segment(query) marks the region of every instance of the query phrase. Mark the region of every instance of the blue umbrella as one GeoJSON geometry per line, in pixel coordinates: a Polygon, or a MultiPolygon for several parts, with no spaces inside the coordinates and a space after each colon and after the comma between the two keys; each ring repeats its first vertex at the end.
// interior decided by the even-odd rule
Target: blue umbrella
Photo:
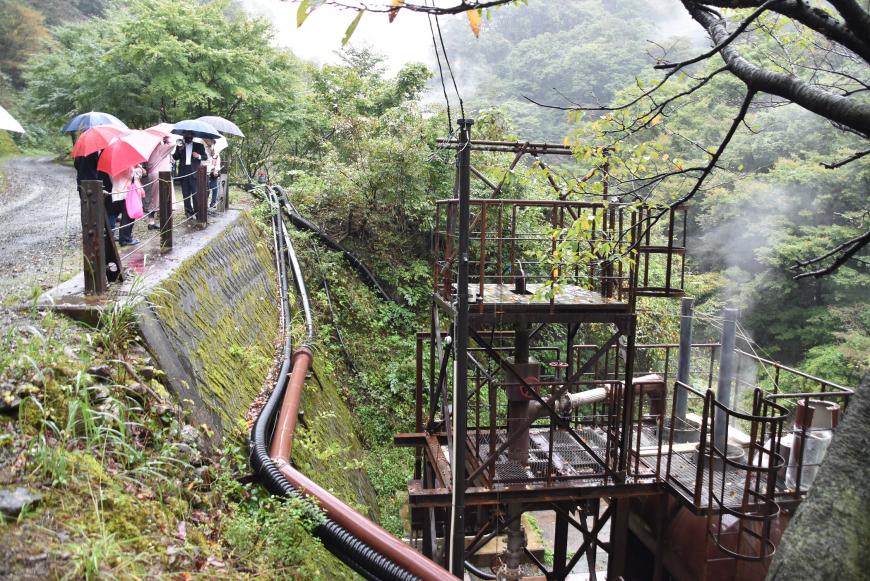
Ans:
{"type": "Polygon", "coordinates": [[[204,116],[196,119],[211,124],[214,128],[225,134],[244,137],[244,134],[236,124],[225,118],[218,116],[204,116]]]}
{"type": "Polygon", "coordinates": [[[182,135],[187,132],[191,132],[193,136],[206,139],[219,139],[222,135],[212,125],[206,122],[198,120],[184,120],[177,123],[172,131],[173,134],[182,135]]]}
{"type": "Polygon", "coordinates": [[[130,129],[123,122],[116,117],[107,113],[90,111],[92,112],[85,113],[78,115],[68,122],[61,131],[65,133],[73,133],[77,131],[83,131],[97,125],[111,125],[126,129],[130,129]]]}

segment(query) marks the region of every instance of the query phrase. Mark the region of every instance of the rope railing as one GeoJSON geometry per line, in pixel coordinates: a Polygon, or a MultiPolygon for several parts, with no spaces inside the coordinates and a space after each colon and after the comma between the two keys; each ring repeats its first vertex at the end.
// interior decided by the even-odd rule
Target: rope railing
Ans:
{"type": "MultiPolygon", "coordinates": [[[[102,191],[102,181],[83,181],[80,185],[82,209],[82,253],[84,260],[86,294],[104,294],[108,288],[107,265],[114,263],[120,275],[112,278],[119,281],[123,280],[123,262],[159,238],[161,254],[171,252],[173,245],[173,233],[186,224],[193,222],[200,228],[206,228],[212,207],[208,204],[214,190],[208,187],[208,178],[205,165],[201,165],[197,170],[173,177],[168,171],[159,172],[157,177],[140,185],[132,178],[130,184],[135,186],[137,191],[158,184],[159,205],[156,210],[152,201],[141,217],[110,226],[107,216],[103,197],[109,194],[102,191]],[[115,236],[126,231],[132,233],[137,223],[159,218],[158,232],[134,244],[130,244],[123,254],[118,251],[115,236]],[[196,185],[194,190],[176,200],[172,185],[175,179],[185,179],[196,175],[196,185]],[[174,209],[182,204],[189,210],[192,202],[194,212],[179,220],[173,220],[174,209]]],[[[215,200],[215,207],[227,208],[228,204],[228,193],[226,185],[218,185],[215,200]]],[[[113,192],[119,194],[128,192],[113,192]]]]}

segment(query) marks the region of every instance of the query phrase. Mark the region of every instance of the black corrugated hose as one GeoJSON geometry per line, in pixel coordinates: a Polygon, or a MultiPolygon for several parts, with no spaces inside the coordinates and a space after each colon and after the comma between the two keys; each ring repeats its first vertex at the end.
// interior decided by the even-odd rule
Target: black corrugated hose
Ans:
{"type": "MultiPolygon", "coordinates": [[[[348,249],[340,243],[332,239],[314,224],[303,217],[299,213],[295,208],[288,204],[287,207],[289,217],[294,226],[310,231],[320,238],[325,245],[333,250],[341,252],[352,266],[358,271],[368,286],[380,294],[383,299],[390,302],[395,302],[393,298],[386,291],[368,267],[348,249]]],[[[274,187],[280,194],[286,198],[284,190],[279,186],[274,187]]]]}
{"type": "MultiPolygon", "coordinates": [[[[304,506],[310,507],[310,515],[314,520],[322,517],[312,503],[289,483],[269,456],[267,444],[270,440],[279,403],[284,395],[291,364],[289,353],[290,347],[289,318],[289,307],[285,312],[286,337],[283,362],[273,391],[256,420],[250,438],[251,466],[263,485],[272,494],[304,500],[304,506]]],[[[383,580],[412,581],[418,578],[374,550],[334,521],[324,517],[313,531],[329,551],[363,577],[372,581],[383,580]]],[[[309,302],[294,251],[290,240],[284,240],[278,244],[278,250],[284,250],[294,270],[294,276],[308,325],[309,340],[313,339],[313,323],[311,323],[309,302]]],[[[282,279],[281,290],[286,292],[286,269],[279,263],[278,270],[282,279]]],[[[277,196],[270,190],[273,201],[277,204],[277,196]]],[[[277,228],[280,218],[276,217],[273,223],[277,228]]],[[[279,234],[276,241],[284,239],[279,234]]],[[[275,259],[281,262],[281,254],[275,259]]]]}

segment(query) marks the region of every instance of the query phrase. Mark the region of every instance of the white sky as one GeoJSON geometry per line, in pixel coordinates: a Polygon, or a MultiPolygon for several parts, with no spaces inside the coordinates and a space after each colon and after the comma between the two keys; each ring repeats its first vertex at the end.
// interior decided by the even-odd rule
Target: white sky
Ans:
{"type": "MultiPolygon", "coordinates": [[[[276,40],[279,45],[289,47],[299,57],[319,64],[337,61],[336,51],[341,50],[341,41],[348,26],[356,15],[356,11],[324,6],[311,13],[300,28],[295,25],[298,2],[271,0],[243,0],[242,4],[250,14],[262,16],[270,20],[276,30],[276,40]]],[[[387,14],[377,13],[364,14],[349,44],[358,48],[367,46],[386,56],[388,71],[394,74],[404,63],[413,62],[434,63],[432,40],[426,15],[401,10],[393,23],[389,23],[387,14]]],[[[460,14],[449,18],[465,18],[460,14]]]]}
{"type": "MultiPolygon", "coordinates": [[[[320,64],[339,61],[336,52],[341,49],[341,41],[348,26],[357,14],[355,10],[323,6],[311,13],[300,28],[296,26],[296,16],[299,0],[240,0],[247,13],[269,19],[275,28],[277,45],[290,48],[298,57],[320,64]]],[[[430,29],[426,15],[401,9],[393,23],[389,23],[387,13],[365,13],[350,41],[350,45],[358,48],[366,46],[385,56],[388,73],[395,73],[407,62],[421,62],[434,67],[435,62],[430,29]]],[[[669,19],[656,23],[661,37],[677,34],[692,37],[700,46],[708,42],[702,31],[679,6],[678,0],[674,0],[674,10],[669,19]]],[[[446,19],[466,19],[464,14],[442,17],[442,29],[446,19]]],[[[459,26],[460,30],[465,30],[469,39],[474,40],[469,26],[459,26]]],[[[434,0],[436,4],[455,4],[455,0],[434,0]]],[[[507,6],[504,10],[521,10],[523,6],[517,7],[507,6]]],[[[482,24],[482,35],[486,34],[486,18],[482,24]]],[[[379,0],[373,4],[384,6],[387,0],[379,0]]]]}

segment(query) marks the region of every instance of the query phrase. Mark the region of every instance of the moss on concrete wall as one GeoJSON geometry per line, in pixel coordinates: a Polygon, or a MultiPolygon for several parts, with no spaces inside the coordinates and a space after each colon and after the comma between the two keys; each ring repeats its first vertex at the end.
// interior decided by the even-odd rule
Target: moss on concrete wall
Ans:
{"type": "Polygon", "coordinates": [[[148,297],[149,305],[140,312],[143,333],[179,396],[192,401],[195,421],[210,425],[216,432],[216,437],[246,431],[243,421],[246,410],[262,388],[272,366],[278,332],[279,312],[275,271],[270,241],[247,214],[243,213],[204,249],[186,261],[148,297]]]}
{"type": "MultiPolygon", "coordinates": [[[[195,423],[209,425],[215,433],[212,443],[217,444],[221,437],[248,434],[243,419],[248,408],[262,388],[272,368],[279,337],[279,308],[277,283],[270,236],[244,212],[205,248],[180,266],[150,297],[139,313],[142,333],[178,395],[190,401],[195,423]]],[[[335,370],[323,353],[315,354],[315,371],[306,382],[300,409],[304,412],[304,422],[300,423],[294,445],[293,462],[308,476],[362,513],[377,519],[377,501],[363,466],[364,453],[354,428],[356,422],[341,398],[333,381],[335,370]]]]}

